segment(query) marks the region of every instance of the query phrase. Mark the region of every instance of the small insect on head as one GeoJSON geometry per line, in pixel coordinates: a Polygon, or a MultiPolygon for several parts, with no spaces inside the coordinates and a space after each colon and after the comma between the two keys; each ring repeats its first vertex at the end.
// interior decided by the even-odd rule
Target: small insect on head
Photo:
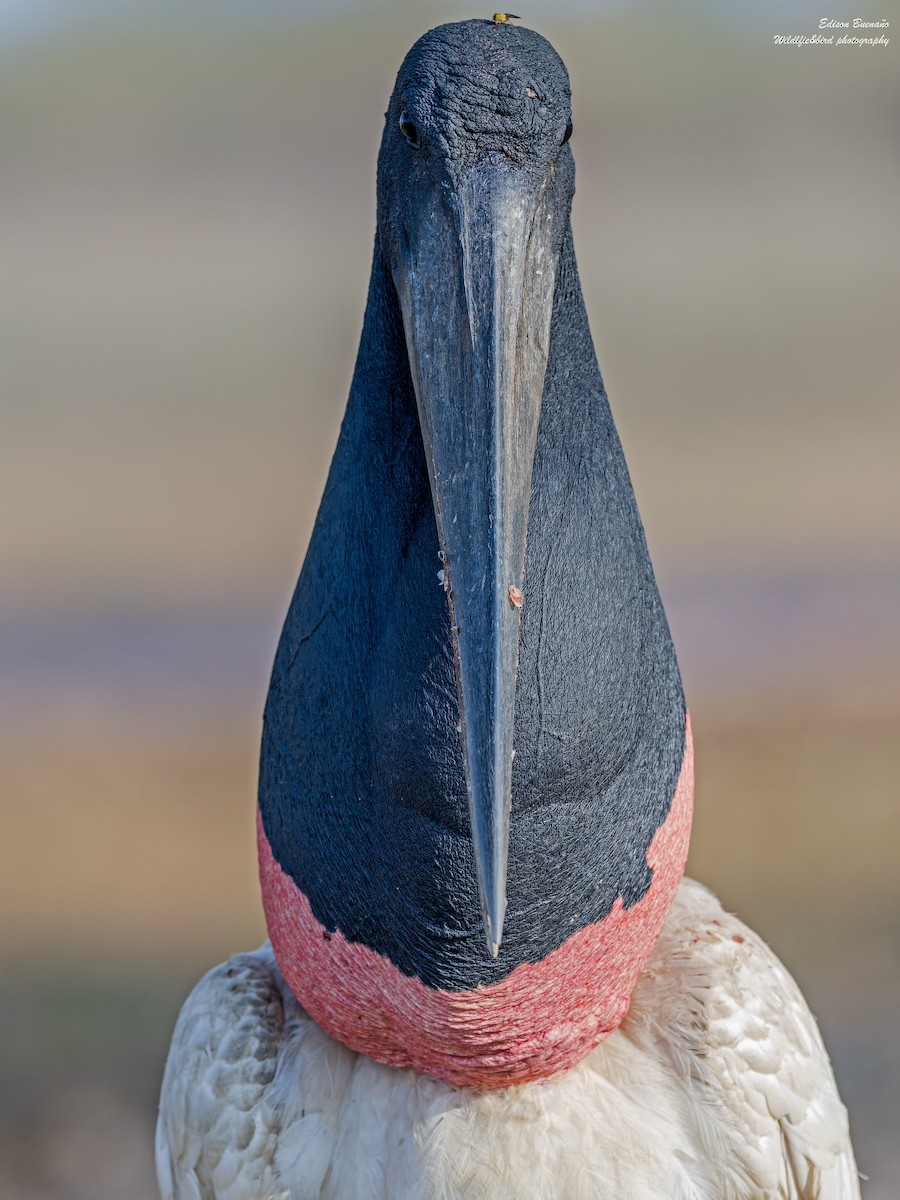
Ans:
{"type": "Polygon", "coordinates": [[[497,25],[510,22],[512,20],[520,19],[517,14],[499,12],[495,12],[492,17],[493,23],[497,25]]]}

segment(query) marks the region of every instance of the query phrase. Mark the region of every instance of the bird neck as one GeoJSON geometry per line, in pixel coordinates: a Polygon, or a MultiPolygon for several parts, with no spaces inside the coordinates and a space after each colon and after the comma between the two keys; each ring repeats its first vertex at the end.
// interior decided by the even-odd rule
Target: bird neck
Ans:
{"type": "Polygon", "coordinates": [[[473,1086],[496,1086],[554,1072],[581,1056],[623,1018],[631,989],[663,923],[686,858],[692,791],[692,762],[680,679],[627,470],[595,358],[569,233],[559,263],[531,498],[518,668],[506,927],[500,955],[492,960],[485,950],[471,837],[448,600],[439,583],[439,544],[399,305],[377,241],[364,327],[348,406],[314,532],[279,645],[266,710],[260,774],[260,861],[267,921],[282,971],[302,1003],[325,1029],[374,1057],[473,1086]]]}

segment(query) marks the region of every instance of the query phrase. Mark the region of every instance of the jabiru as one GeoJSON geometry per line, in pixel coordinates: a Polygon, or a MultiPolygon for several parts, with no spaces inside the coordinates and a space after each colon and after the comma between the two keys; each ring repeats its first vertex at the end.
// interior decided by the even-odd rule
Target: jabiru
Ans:
{"type": "Polygon", "coordinates": [[[496,18],[441,26],[422,36],[402,63],[387,113],[378,166],[377,231],[366,315],[350,397],[316,525],[277,652],[265,714],[259,786],[258,852],[269,943],[213,969],[197,986],[178,1017],[163,1084],[157,1139],[158,1176],[165,1200],[488,1198],[500,1200],[710,1200],[796,1197],[847,1200],[860,1194],[846,1117],[815,1022],[793,980],[767,947],[699,885],[683,879],[692,809],[694,756],[680,676],[622,451],[598,368],[580,288],[569,219],[574,187],[570,88],[562,60],[538,33],[496,18]]]}

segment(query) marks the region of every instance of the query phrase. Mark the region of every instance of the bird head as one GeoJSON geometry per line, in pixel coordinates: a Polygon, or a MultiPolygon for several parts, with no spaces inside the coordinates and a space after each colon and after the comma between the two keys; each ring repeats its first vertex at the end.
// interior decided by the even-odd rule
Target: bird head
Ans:
{"type": "Polygon", "coordinates": [[[309,550],[280,643],[267,705],[260,776],[259,849],[266,920],[282,972],[302,1004],[335,1037],[381,1061],[418,1069],[462,1085],[487,1089],[552,1074],[576,1061],[622,1020],[632,988],[665,919],[686,858],[692,791],[690,738],[678,672],[631,487],[595,359],[578,283],[569,220],[574,187],[570,85],[561,59],[542,36],[506,22],[468,21],[431,30],[414,45],[401,66],[386,116],[378,167],[378,228],[366,321],[345,421],[309,550]]]}

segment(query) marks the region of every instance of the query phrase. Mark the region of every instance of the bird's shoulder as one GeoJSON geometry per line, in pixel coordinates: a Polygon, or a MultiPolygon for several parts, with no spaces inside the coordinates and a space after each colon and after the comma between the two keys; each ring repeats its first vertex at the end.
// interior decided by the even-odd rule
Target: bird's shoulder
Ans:
{"type": "Polygon", "coordinates": [[[694,881],[685,878],[650,961],[633,993],[630,1011],[620,1032],[638,1045],[668,1061],[681,1098],[683,1119],[690,1124],[694,1152],[708,1163],[721,1164],[733,1197],[850,1200],[860,1194],[846,1111],[841,1102],[818,1026],[796,982],[766,943],[736,917],[726,912],[713,894],[694,881]]]}
{"type": "Polygon", "coordinates": [[[163,1200],[254,1200],[291,1194],[281,1182],[300,1159],[311,1197],[320,1194],[315,1174],[324,1174],[329,1161],[321,1162],[323,1146],[328,1143],[329,1108],[338,1105],[354,1054],[325,1035],[303,1012],[283,982],[268,943],[255,952],[236,955],[207,973],[195,987],[181,1009],[172,1038],[162,1086],[156,1140],[157,1173],[163,1200]],[[290,1071],[291,1086],[284,1086],[284,1071],[290,1071]],[[303,1072],[294,1069],[302,1052],[303,1072]],[[304,1086],[295,1088],[298,1075],[304,1086]]]}

